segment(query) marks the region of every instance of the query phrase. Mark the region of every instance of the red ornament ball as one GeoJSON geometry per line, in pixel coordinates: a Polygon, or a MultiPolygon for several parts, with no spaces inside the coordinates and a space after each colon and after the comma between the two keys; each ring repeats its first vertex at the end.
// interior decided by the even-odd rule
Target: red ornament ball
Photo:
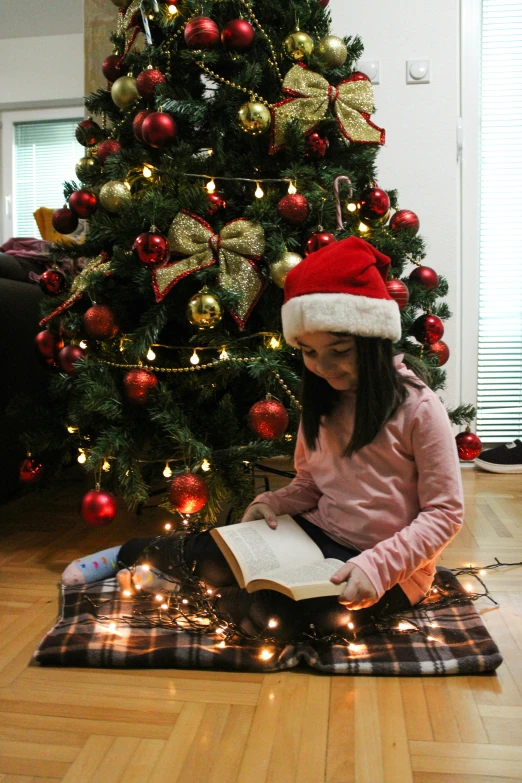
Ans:
{"type": "Polygon", "coordinates": [[[278,215],[292,225],[301,225],[307,221],[309,214],[309,203],[305,196],[301,194],[288,194],[280,200],[277,206],[278,215]]]}
{"type": "Polygon", "coordinates": [[[227,48],[239,51],[247,50],[253,42],[255,35],[255,30],[249,22],[243,19],[233,19],[225,25],[221,33],[221,38],[223,45],[227,48]]]}
{"type": "Polygon", "coordinates": [[[286,409],[279,401],[270,399],[260,401],[254,404],[249,411],[248,422],[251,429],[260,437],[264,439],[271,440],[278,438],[284,433],[288,425],[288,414],[286,409]]]}
{"type": "Polygon", "coordinates": [[[99,145],[97,151],[97,160],[102,167],[104,165],[108,157],[112,155],[117,154],[122,150],[121,144],[116,140],[111,139],[103,141],[99,145]]]}
{"type": "Polygon", "coordinates": [[[360,201],[360,214],[361,220],[382,222],[386,220],[390,210],[390,200],[388,194],[380,188],[373,187],[366,190],[362,195],[360,201]]]}
{"type": "Polygon", "coordinates": [[[144,119],[141,126],[141,132],[144,142],[155,148],[160,148],[166,146],[172,142],[176,136],[177,126],[173,117],[167,113],[161,112],[153,112],[144,119]]]}
{"type": "Polygon", "coordinates": [[[428,344],[432,344],[438,342],[442,337],[444,333],[444,326],[442,320],[437,316],[425,314],[416,319],[416,320],[413,324],[411,330],[412,335],[421,343],[428,344]]]}
{"type": "Polygon", "coordinates": [[[138,141],[142,142],[144,141],[142,133],[142,125],[145,119],[152,114],[156,112],[150,109],[139,111],[134,118],[132,125],[134,135],[138,141]]]}
{"type": "Polygon", "coordinates": [[[168,492],[169,500],[173,507],[179,512],[183,514],[194,514],[201,510],[207,503],[209,491],[206,482],[199,476],[187,471],[176,476],[170,484],[168,492]]]}
{"type": "Polygon", "coordinates": [[[400,310],[404,309],[409,301],[410,292],[406,284],[398,279],[393,279],[386,282],[386,287],[390,295],[397,303],[400,310]]]}
{"type": "Polygon", "coordinates": [[[58,365],[64,372],[71,375],[76,373],[77,369],[75,366],[75,362],[84,357],[84,351],[79,346],[73,345],[67,345],[59,351],[57,358],[58,365]]]}
{"type": "Polygon", "coordinates": [[[81,507],[81,516],[87,524],[92,527],[101,527],[110,524],[115,517],[118,509],[116,497],[111,493],[100,489],[94,489],[85,494],[82,500],[81,507]]]}
{"type": "Polygon", "coordinates": [[[34,484],[42,478],[44,471],[43,465],[33,458],[29,456],[21,462],[19,469],[19,478],[22,483],[27,484],[34,484]]]}
{"type": "Polygon", "coordinates": [[[307,241],[305,249],[305,255],[315,252],[320,249],[337,241],[333,234],[321,231],[313,233],[307,241]]]}
{"type": "Polygon", "coordinates": [[[39,283],[41,290],[48,295],[55,296],[60,294],[65,290],[67,285],[65,276],[59,271],[54,269],[50,269],[43,272],[40,278],[39,283]]]}
{"type": "Polygon", "coordinates": [[[112,83],[122,76],[127,75],[129,68],[127,64],[120,55],[114,54],[104,59],[102,66],[102,71],[105,78],[112,83]]]}
{"type": "Polygon", "coordinates": [[[449,358],[450,354],[449,348],[444,341],[440,340],[435,343],[432,343],[429,347],[429,351],[437,356],[438,360],[439,367],[440,367],[446,364],[449,358]]]}
{"type": "Polygon", "coordinates": [[[318,0],[319,4],[323,9],[327,7],[329,3],[329,0],[318,0]]]}
{"type": "Polygon", "coordinates": [[[207,196],[210,206],[207,212],[207,215],[211,216],[215,214],[220,210],[226,208],[227,203],[218,193],[214,192],[215,193],[207,193],[207,196]]]}
{"type": "Polygon", "coordinates": [[[91,147],[98,143],[102,136],[102,130],[98,124],[92,120],[88,119],[80,122],[77,126],[75,132],[76,139],[82,146],[91,147]]]}
{"type": "Polygon", "coordinates": [[[154,96],[157,86],[166,82],[165,76],[160,71],[153,69],[146,69],[139,74],[136,79],[136,87],[140,95],[150,101],[154,96]]]}
{"type": "Polygon", "coordinates": [[[148,397],[150,391],[158,385],[158,381],[155,375],[150,371],[143,369],[133,369],[126,374],[123,381],[124,389],[127,399],[132,402],[138,404],[146,404],[148,397]]]}
{"type": "Polygon", "coordinates": [[[396,233],[402,233],[416,235],[418,232],[420,225],[419,217],[413,212],[409,210],[398,210],[392,217],[390,221],[390,229],[396,233]]]}
{"type": "Polygon", "coordinates": [[[96,210],[98,205],[97,197],[89,191],[81,189],[83,190],[74,191],[69,198],[69,206],[80,218],[87,219],[92,216],[96,210]]]}
{"type": "Polygon", "coordinates": [[[184,32],[184,40],[188,47],[192,49],[206,49],[215,47],[218,43],[220,39],[220,35],[218,26],[211,18],[200,16],[192,19],[187,25],[184,32]]]}
{"type": "Polygon", "coordinates": [[[35,344],[38,351],[45,359],[53,359],[57,352],[63,348],[63,341],[55,336],[50,330],[46,329],[38,333],[35,338],[35,344]]]}
{"type": "Polygon", "coordinates": [[[482,451],[482,444],[478,436],[471,432],[465,432],[457,434],[456,441],[457,449],[460,460],[465,461],[471,461],[479,457],[482,451]]]}
{"type": "Polygon", "coordinates": [[[439,283],[439,279],[437,273],[429,267],[425,266],[418,266],[409,275],[409,281],[422,285],[428,291],[437,287],[439,283]]]}
{"type": "Polygon", "coordinates": [[[145,232],[138,236],[133,245],[133,249],[140,261],[144,266],[152,268],[164,264],[168,260],[170,252],[169,244],[166,238],[159,233],[145,232]]]}
{"type": "Polygon", "coordinates": [[[315,132],[309,135],[306,140],[305,155],[310,158],[321,159],[326,155],[329,146],[329,142],[328,138],[322,137],[319,133],[315,132]]]}
{"type": "Polygon", "coordinates": [[[53,227],[58,233],[65,234],[70,234],[76,230],[79,222],[78,215],[69,208],[65,207],[57,210],[53,213],[52,220],[53,227]]]}
{"type": "Polygon", "coordinates": [[[85,312],[83,318],[83,322],[86,333],[90,338],[102,341],[112,339],[119,331],[119,327],[116,321],[114,314],[110,308],[105,305],[94,305],[85,312]]]}

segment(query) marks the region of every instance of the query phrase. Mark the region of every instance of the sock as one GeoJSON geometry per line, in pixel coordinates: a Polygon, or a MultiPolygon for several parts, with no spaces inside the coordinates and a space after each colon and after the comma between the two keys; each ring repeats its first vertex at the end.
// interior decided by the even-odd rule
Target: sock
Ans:
{"type": "Polygon", "coordinates": [[[138,565],[131,569],[132,581],[136,589],[145,593],[162,592],[178,592],[180,588],[179,580],[175,578],[170,578],[160,572],[150,568],[147,568],[142,565],[138,565]]]}
{"type": "Polygon", "coordinates": [[[62,583],[68,586],[85,584],[105,579],[115,575],[120,569],[117,562],[118,556],[121,546],[118,545],[75,560],[67,566],[62,575],[62,583]]]}

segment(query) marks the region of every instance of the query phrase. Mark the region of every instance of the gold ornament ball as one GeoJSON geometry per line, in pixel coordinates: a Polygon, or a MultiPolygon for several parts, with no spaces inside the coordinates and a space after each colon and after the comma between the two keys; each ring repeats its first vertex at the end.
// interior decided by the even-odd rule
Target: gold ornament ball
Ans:
{"type": "Polygon", "coordinates": [[[100,188],[99,199],[104,208],[113,213],[119,213],[124,205],[131,200],[131,195],[128,189],[124,183],[118,180],[114,180],[106,183],[100,188]]]}
{"type": "Polygon", "coordinates": [[[87,170],[93,168],[91,167],[96,166],[96,162],[92,156],[86,156],[81,158],[78,162],[75,167],[76,174],[79,179],[81,179],[81,175],[87,170]]]}
{"type": "Polygon", "coordinates": [[[281,288],[284,288],[286,278],[289,272],[303,260],[301,256],[297,253],[286,251],[277,262],[273,263],[270,267],[270,271],[271,277],[274,283],[281,288]]]}
{"type": "Polygon", "coordinates": [[[314,50],[314,43],[311,37],[306,33],[301,31],[297,31],[287,36],[284,42],[284,48],[287,55],[292,61],[298,61],[312,54],[314,50]]]}
{"type": "Polygon", "coordinates": [[[111,96],[114,103],[122,110],[127,110],[131,108],[136,101],[140,97],[137,88],[135,79],[130,76],[122,76],[113,83],[111,90],[111,96]]]}
{"type": "Polygon", "coordinates": [[[263,103],[251,101],[244,104],[241,107],[238,114],[239,123],[243,131],[252,135],[259,135],[267,131],[271,124],[271,114],[269,108],[263,103]]]}
{"type": "Polygon", "coordinates": [[[198,327],[199,329],[212,328],[218,324],[222,318],[222,312],[221,305],[218,299],[205,288],[202,288],[190,301],[187,308],[187,317],[191,325],[198,327]]]}
{"type": "Polygon", "coordinates": [[[322,63],[327,67],[331,69],[341,67],[346,61],[348,53],[346,44],[337,36],[330,35],[321,39],[316,50],[316,53],[322,63]]]}

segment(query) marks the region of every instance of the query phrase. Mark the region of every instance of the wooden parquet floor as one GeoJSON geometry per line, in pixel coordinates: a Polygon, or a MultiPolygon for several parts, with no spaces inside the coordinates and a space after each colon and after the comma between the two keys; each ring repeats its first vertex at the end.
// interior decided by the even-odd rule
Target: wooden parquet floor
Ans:
{"type": "MultiPolygon", "coordinates": [[[[121,511],[112,526],[97,530],[88,529],[78,516],[79,500],[86,488],[83,480],[74,472],[57,492],[21,497],[0,508],[0,783],[15,783],[271,783],[502,783],[522,780],[522,566],[499,569],[484,577],[500,607],[482,598],[476,605],[505,659],[495,674],[471,677],[413,678],[330,677],[303,670],[269,675],[178,670],[122,670],[42,668],[31,664],[31,655],[44,633],[54,623],[58,602],[57,583],[64,566],[76,556],[120,543],[134,536],[158,533],[164,520],[161,510],[150,510],[139,516],[121,511]]],[[[466,526],[440,559],[447,567],[493,564],[495,555],[503,562],[522,562],[522,477],[488,474],[465,468],[463,474],[466,497],[466,526]]]]}

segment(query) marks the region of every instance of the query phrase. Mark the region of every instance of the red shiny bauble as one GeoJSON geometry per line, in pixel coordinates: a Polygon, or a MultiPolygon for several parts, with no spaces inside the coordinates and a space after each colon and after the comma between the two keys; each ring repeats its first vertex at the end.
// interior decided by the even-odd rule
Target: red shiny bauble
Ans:
{"type": "Polygon", "coordinates": [[[122,56],[115,54],[109,56],[103,61],[102,70],[104,76],[110,83],[114,82],[119,78],[127,74],[129,69],[127,62],[123,61],[122,56]]]}
{"type": "Polygon", "coordinates": [[[305,196],[301,194],[288,194],[280,200],[277,206],[278,215],[292,225],[301,225],[307,221],[309,214],[309,203],[305,196]]]}
{"type": "Polygon", "coordinates": [[[392,217],[390,221],[390,229],[396,233],[402,233],[416,235],[418,232],[420,226],[420,222],[418,216],[410,210],[398,210],[392,217]]]}
{"type": "Polygon", "coordinates": [[[425,266],[418,266],[409,275],[409,281],[422,285],[428,291],[437,287],[439,283],[439,279],[437,273],[429,267],[425,266]]]}
{"type": "Polygon", "coordinates": [[[84,351],[79,346],[73,345],[67,345],[59,351],[57,358],[58,365],[65,373],[70,374],[76,373],[77,369],[74,365],[80,359],[84,357],[84,351]]]}
{"type": "Polygon", "coordinates": [[[139,74],[136,79],[136,87],[140,95],[150,101],[154,96],[157,86],[166,82],[165,76],[160,71],[153,69],[146,69],[139,74]]]}
{"type": "Polygon", "coordinates": [[[69,234],[75,231],[79,222],[78,215],[69,208],[65,207],[57,210],[53,213],[52,220],[53,227],[58,233],[65,234],[69,234]]]}
{"type": "Polygon", "coordinates": [[[34,484],[42,478],[44,471],[43,465],[33,458],[29,456],[21,462],[19,469],[19,480],[25,484],[34,484]]]}
{"type": "Polygon", "coordinates": [[[149,116],[155,111],[148,109],[138,112],[134,118],[132,125],[134,135],[138,141],[143,142],[142,125],[145,119],[149,116]]]}
{"type": "Polygon", "coordinates": [[[411,328],[411,333],[420,343],[431,344],[438,342],[442,337],[444,333],[444,324],[438,316],[425,314],[416,319],[411,328]]]}
{"type": "Polygon", "coordinates": [[[173,117],[167,113],[161,112],[153,112],[143,120],[141,127],[141,132],[144,142],[155,148],[161,148],[171,143],[176,136],[177,126],[173,117]]]}
{"type": "Polygon", "coordinates": [[[362,221],[367,220],[369,221],[376,220],[380,221],[385,219],[390,210],[390,200],[388,194],[380,188],[373,187],[366,190],[362,195],[360,201],[360,216],[362,221]]]}
{"type": "Polygon", "coordinates": [[[96,155],[97,156],[97,160],[102,167],[109,156],[119,153],[122,149],[121,145],[118,141],[113,139],[109,139],[104,141],[99,144],[96,155]]]}
{"type": "Polygon", "coordinates": [[[43,272],[40,278],[39,283],[41,290],[48,295],[55,296],[60,294],[65,290],[67,285],[65,276],[60,271],[52,269],[50,269],[43,272]]]}
{"type": "Polygon", "coordinates": [[[482,451],[482,444],[478,436],[471,432],[464,432],[458,434],[456,437],[456,442],[459,458],[464,461],[471,461],[479,457],[482,451]]]}
{"type": "Polygon", "coordinates": [[[450,354],[449,348],[444,341],[441,340],[429,345],[429,351],[437,356],[439,367],[440,367],[446,364],[449,358],[450,354]]]}
{"type": "Polygon", "coordinates": [[[86,333],[90,338],[102,341],[112,339],[119,331],[119,327],[116,321],[114,314],[110,308],[105,305],[94,305],[85,312],[83,318],[83,322],[86,333]]]}
{"type": "Polygon", "coordinates": [[[204,480],[199,476],[190,472],[184,472],[175,477],[171,483],[168,492],[169,500],[173,507],[179,512],[183,514],[193,514],[198,512],[204,507],[208,500],[208,486],[204,480]]]}
{"type": "Polygon", "coordinates": [[[215,214],[220,210],[226,208],[227,203],[218,193],[214,192],[215,193],[208,193],[207,196],[210,206],[207,212],[207,215],[211,216],[215,214]]]}
{"type": "Polygon", "coordinates": [[[306,243],[305,255],[315,252],[320,249],[337,241],[335,236],[333,234],[321,231],[313,233],[306,243]]]}
{"type": "Polygon", "coordinates": [[[74,191],[69,198],[69,206],[81,219],[86,219],[92,216],[96,210],[98,205],[97,197],[89,191],[81,189],[83,190],[74,191]]]}
{"type": "Polygon", "coordinates": [[[148,232],[144,232],[138,236],[133,245],[133,249],[142,264],[151,268],[164,264],[169,259],[170,250],[168,240],[162,235],[158,233],[148,232]]]}
{"type": "Polygon", "coordinates": [[[322,8],[326,8],[328,6],[329,2],[329,0],[318,0],[319,4],[322,8]]]}
{"type": "Polygon", "coordinates": [[[118,509],[116,497],[111,493],[100,489],[94,489],[85,494],[82,500],[81,507],[81,516],[88,525],[94,527],[101,527],[111,523],[115,517],[118,509]]]}
{"type": "Polygon", "coordinates": [[[285,431],[288,425],[288,414],[286,409],[279,401],[270,399],[260,401],[254,404],[249,411],[248,422],[251,429],[260,437],[264,439],[275,439],[281,436],[285,431]]]}
{"type": "Polygon", "coordinates": [[[77,126],[75,132],[76,139],[82,146],[91,147],[98,143],[102,136],[102,130],[98,124],[92,120],[87,119],[80,122],[77,126]]]}
{"type": "Polygon", "coordinates": [[[306,141],[305,156],[313,158],[320,159],[325,156],[329,146],[329,139],[321,136],[318,132],[314,132],[307,137],[306,141]]]}
{"type": "Polygon", "coordinates": [[[408,305],[410,293],[406,284],[398,279],[391,279],[386,282],[386,287],[390,295],[397,303],[401,310],[408,305]]]}
{"type": "Polygon", "coordinates": [[[63,341],[55,336],[50,330],[46,329],[38,333],[35,338],[35,344],[40,355],[47,359],[53,359],[57,352],[63,348],[63,341]]]}
{"type": "Polygon", "coordinates": [[[243,19],[233,19],[225,25],[221,33],[221,38],[222,42],[225,47],[239,51],[243,51],[249,48],[253,41],[255,36],[255,30],[249,22],[243,19]]]}
{"type": "Polygon", "coordinates": [[[192,49],[206,49],[215,47],[218,43],[220,39],[220,35],[218,26],[211,18],[200,16],[192,19],[187,25],[184,32],[184,40],[188,47],[192,49]]]}
{"type": "Polygon", "coordinates": [[[158,385],[158,381],[155,375],[151,372],[145,369],[133,369],[126,374],[123,381],[124,388],[127,399],[132,402],[138,404],[146,404],[148,397],[150,391],[158,385]]]}

